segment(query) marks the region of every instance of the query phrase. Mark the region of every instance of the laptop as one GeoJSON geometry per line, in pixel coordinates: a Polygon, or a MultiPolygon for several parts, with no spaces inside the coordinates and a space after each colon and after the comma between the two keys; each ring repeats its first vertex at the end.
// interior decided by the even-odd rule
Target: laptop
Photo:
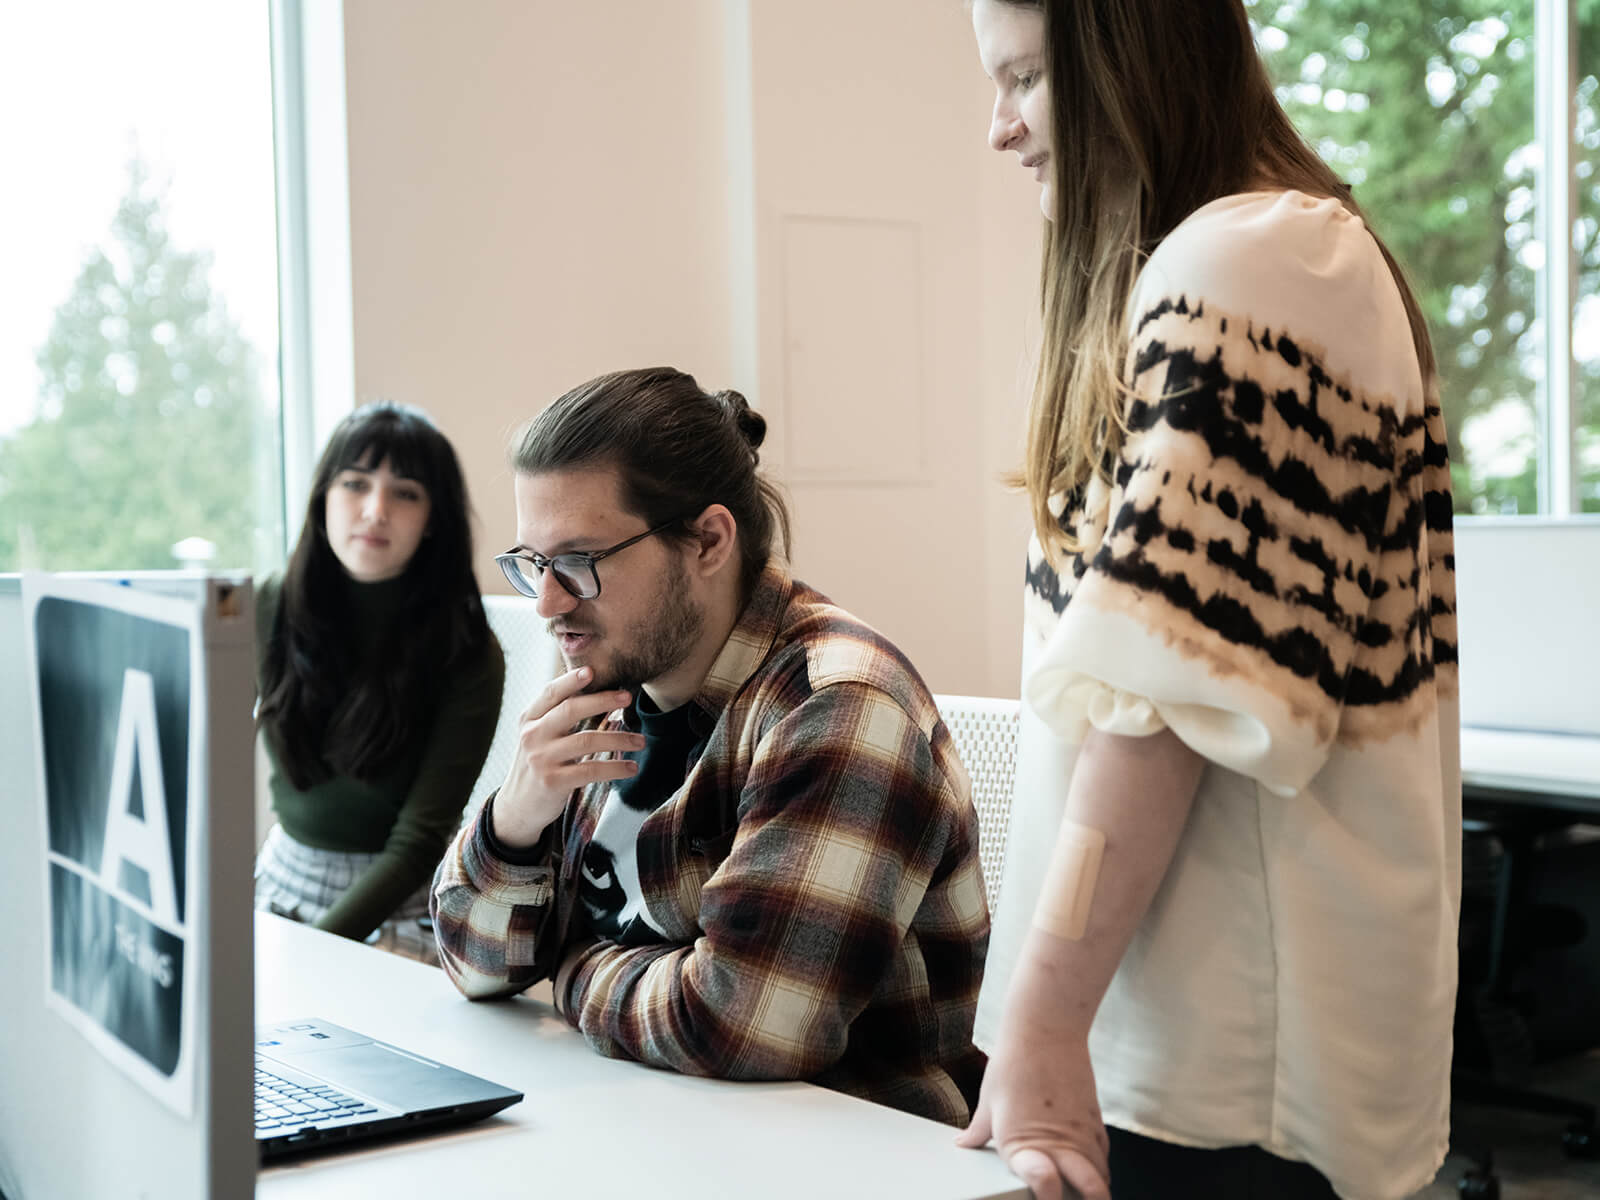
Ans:
{"type": "Polygon", "coordinates": [[[301,1018],[258,1027],[255,1049],[255,1135],[263,1163],[352,1142],[471,1122],[491,1115],[523,1099],[523,1094],[393,1045],[366,1036],[321,1019],[301,1018]]]}

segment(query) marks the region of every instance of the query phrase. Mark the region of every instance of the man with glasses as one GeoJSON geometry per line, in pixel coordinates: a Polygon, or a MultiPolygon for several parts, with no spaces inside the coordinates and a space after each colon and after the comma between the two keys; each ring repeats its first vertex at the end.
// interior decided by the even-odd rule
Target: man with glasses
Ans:
{"type": "Polygon", "coordinates": [[[503,784],[456,839],[435,876],[432,907],[443,965],[462,992],[472,998],[509,995],[550,977],[557,1006],[599,1052],[691,1073],[737,1079],[804,1079],[954,1124],[967,1122],[983,1065],[969,1038],[989,929],[967,780],[929,692],[907,659],[881,636],[788,574],[773,542],[789,533],[784,502],[757,469],[765,422],[736,392],[706,393],[685,373],[657,368],[602,376],[569,392],[525,427],[513,449],[519,544],[497,558],[514,588],[536,599],[569,665],[523,712],[518,752],[503,784]]]}

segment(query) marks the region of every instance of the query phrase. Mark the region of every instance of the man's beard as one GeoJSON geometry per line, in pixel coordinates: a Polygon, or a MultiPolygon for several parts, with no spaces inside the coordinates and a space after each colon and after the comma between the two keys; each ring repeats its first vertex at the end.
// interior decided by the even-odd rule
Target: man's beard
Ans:
{"type": "Polygon", "coordinates": [[[611,661],[605,668],[598,668],[584,691],[595,692],[618,689],[636,694],[642,685],[669,673],[681,664],[693,650],[704,628],[704,614],[690,598],[686,570],[679,561],[670,578],[666,579],[647,619],[625,631],[624,638],[614,641],[611,661]]]}

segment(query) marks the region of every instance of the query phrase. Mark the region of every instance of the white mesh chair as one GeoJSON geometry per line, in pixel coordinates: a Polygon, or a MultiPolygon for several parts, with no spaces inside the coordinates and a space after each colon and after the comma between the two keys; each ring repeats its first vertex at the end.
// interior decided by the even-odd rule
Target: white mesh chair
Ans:
{"type": "Polygon", "coordinates": [[[514,753],[519,715],[531,702],[537,692],[564,669],[557,642],[547,631],[545,619],[539,616],[535,599],[510,595],[484,595],[483,602],[488,622],[503,651],[506,668],[501,710],[492,744],[479,776],[472,789],[467,811],[470,815],[504,779],[514,753]]]}
{"type": "Polygon", "coordinates": [[[972,798],[979,822],[980,856],[991,914],[997,910],[1008,832],[1019,720],[1019,700],[953,695],[935,695],[934,699],[970,777],[972,798]]]}

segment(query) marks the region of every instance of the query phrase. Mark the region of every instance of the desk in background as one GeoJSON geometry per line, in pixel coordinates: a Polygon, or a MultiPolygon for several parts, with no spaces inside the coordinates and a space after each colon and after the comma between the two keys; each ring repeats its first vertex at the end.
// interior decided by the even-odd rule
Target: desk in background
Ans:
{"type": "Polygon", "coordinates": [[[1469,805],[1475,801],[1528,804],[1582,814],[1600,822],[1600,737],[1535,733],[1463,725],[1461,747],[1463,794],[1469,805]]]}
{"type": "MultiPolygon", "coordinates": [[[[1532,887],[1544,837],[1583,823],[1600,823],[1600,737],[1527,732],[1462,726],[1463,846],[1462,988],[1470,1003],[1458,1005],[1453,1095],[1458,1102],[1541,1114],[1566,1121],[1566,1153],[1592,1157],[1600,1144],[1595,1107],[1575,1097],[1529,1090],[1522,1078],[1539,1051],[1540,1029],[1531,1022],[1543,1016],[1545,1046],[1573,1037],[1573,1045],[1593,1044],[1593,1010],[1559,964],[1552,969],[1549,953],[1564,944],[1549,934],[1550,914],[1539,916],[1532,887]],[[1480,903],[1486,892],[1491,903],[1475,922],[1468,915],[1474,861],[1493,870],[1488,882],[1478,875],[1480,903]],[[1546,952],[1542,971],[1527,975],[1529,945],[1546,952]],[[1559,1012],[1576,996],[1578,1021],[1562,1025],[1559,1012]],[[1498,844],[1498,858],[1470,855],[1474,847],[1498,844]]],[[[1491,1156],[1486,1152],[1459,1185],[1464,1195],[1499,1195],[1491,1156]]]]}
{"type": "Polygon", "coordinates": [[[523,1091],[527,1098],[487,1121],[424,1138],[344,1151],[263,1169],[256,1193],[263,1200],[360,1200],[365,1197],[585,1196],[701,1200],[758,1195],[772,1200],[915,1196],[922,1200],[973,1200],[1029,1196],[992,1151],[959,1150],[950,1127],[804,1083],[738,1083],[701,1079],[599,1056],[549,1005],[548,984],[504,1002],[469,1002],[460,996],[441,971],[270,915],[257,914],[255,940],[257,1021],[318,1016],[523,1091]]]}

